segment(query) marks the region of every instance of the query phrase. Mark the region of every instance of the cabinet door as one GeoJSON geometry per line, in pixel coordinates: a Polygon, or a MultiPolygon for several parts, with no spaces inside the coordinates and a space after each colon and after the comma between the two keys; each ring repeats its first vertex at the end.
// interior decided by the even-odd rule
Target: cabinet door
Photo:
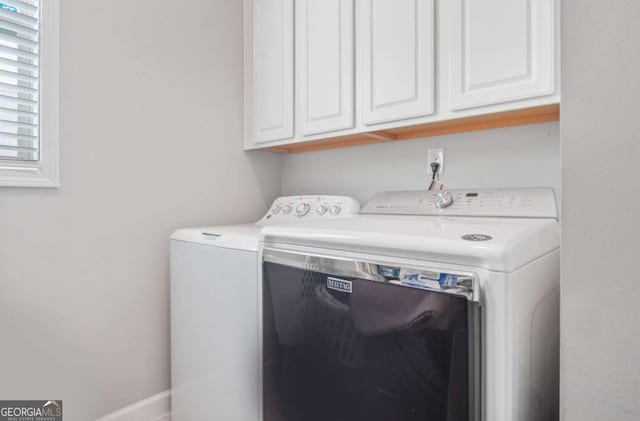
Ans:
{"type": "Polygon", "coordinates": [[[360,71],[362,107],[362,122],[367,125],[428,115],[434,113],[434,0],[362,0],[358,13],[359,34],[357,42],[361,52],[360,71]]]}
{"type": "Polygon", "coordinates": [[[353,0],[296,0],[296,35],[297,119],[301,134],[309,135],[354,127],[354,35],[353,0]]]}
{"type": "Polygon", "coordinates": [[[481,2],[470,0],[451,0],[451,108],[457,110],[553,94],[554,90],[554,71],[555,37],[554,0],[486,0],[481,2]]]}
{"type": "Polygon", "coordinates": [[[293,0],[255,0],[253,8],[253,78],[254,100],[253,108],[254,130],[254,141],[258,143],[291,138],[294,134],[294,100],[293,96],[294,82],[293,74],[294,66],[294,48],[293,39],[294,31],[293,0]]]}

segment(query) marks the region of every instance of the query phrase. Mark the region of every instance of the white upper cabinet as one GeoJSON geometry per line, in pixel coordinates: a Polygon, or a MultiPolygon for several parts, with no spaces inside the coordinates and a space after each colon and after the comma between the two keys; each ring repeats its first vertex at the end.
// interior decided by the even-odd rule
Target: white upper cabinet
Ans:
{"type": "Polygon", "coordinates": [[[253,142],[260,143],[290,138],[294,136],[294,13],[293,0],[254,0],[253,5],[252,16],[253,28],[252,44],[253,106],[252,110],[253,120],[253,142]]]}
{"type": "Polygon", "coordinates": [[[309,135],[346,129],[354,127],[354,33],[353,0],[296,0],[296,101],[297,123],[300,134],[309,135]]]}
{"type": "Polygon", "coordinates": [[[451,0],[450,26],[451,78],[451,110],[458,110],[554,94],[555,84],[554,78],[555,36],[555,14],[554,0],[451,0]]]}
{"type": "Polygon", "coordinates": [[[361,0],[357,18],[359,27],[357,44],[359,48],[359,70],[362,123],[368,125],[428,115],[434,113],[434,47],[435,29],[433,0],[361,0]]]}
{"type": "Polygon", "coordinates": [[[245,145],[246,149],[267,148],[283,153],[398,139],[513,124],[515,109],[523,123],[559,119],[560,86],[559,79],[559,0],[440,0],[396,0],[243,0],[245,5],[245,145]]]}

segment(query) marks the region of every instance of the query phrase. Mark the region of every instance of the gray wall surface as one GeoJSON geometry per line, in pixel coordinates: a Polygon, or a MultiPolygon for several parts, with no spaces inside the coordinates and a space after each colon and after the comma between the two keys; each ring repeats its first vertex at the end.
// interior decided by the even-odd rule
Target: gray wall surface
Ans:
{"type": "Polygon", "coordinates": [[[561,114],[563,209],[561,359],[561,410],[564,421],[640,420],[640,281],[640,256],[638,244],[640,236],[640,110],[638,103],[640,92],[640,3],[635,0],[606,1],[592,0],[566,0],[562,2],[563,99],[561,114]]]}
{"type": "Polygon", "coordinates": [[[535,186],[552,187],[559,193],[560,184],[559,129],[558,122],[547,123],[449,135],[415,140],[375,144],[364,146],[288,155],[284,158],[282,177],[283,194],[341,194],[350,195],[363,202],[369,199],[374,192],[386,190],[413,190],[427,188],[430,179],[427,173],[427,148],[445,147],[445,174],[440,179],[450,188],[531,187],[535,186]]]}
{"type": "Polygon", "coordinates": [[[1,399],[63,399],[66,421],[88,421],[169,388],[168,235],[177,227],[256,220],[279,192],[279,157],[261,152],[246,154],[242,151],[242,2],[235,0],[190,0],[188,7],[170,0],[102,1],[66,0],[62,2],[62,78],[61,189],[0,188],[0,387],[1,399]]]}

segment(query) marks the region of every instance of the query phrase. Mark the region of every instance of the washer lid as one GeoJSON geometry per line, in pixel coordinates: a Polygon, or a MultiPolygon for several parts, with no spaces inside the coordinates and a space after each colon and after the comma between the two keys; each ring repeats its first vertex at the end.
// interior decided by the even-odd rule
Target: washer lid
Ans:
{"type": "Polygon", "coordinates": [[[479,267],[494,271],[509,272],[517,269],[545,254],[558,248],[560,244],[560,231],[558,222],[554,219],[454,217],[381,215],[361,215],[352,218],[328,221],[312,221],[289,226],[271,226],[263,228],[260,236],[263,241],[355,251],[383,255],[414,258],[436,262],[451,263],[479,267]]]}
{"type": "Polygon", "coordinates": [[[242,225],[215,226],[211,227],[180,229],[175,231],[171,236],[171,241],[179,241],[195,243],[210,246],[257,252],[259,240],[260,227],[254,224],[246,224],[242,225]]]}

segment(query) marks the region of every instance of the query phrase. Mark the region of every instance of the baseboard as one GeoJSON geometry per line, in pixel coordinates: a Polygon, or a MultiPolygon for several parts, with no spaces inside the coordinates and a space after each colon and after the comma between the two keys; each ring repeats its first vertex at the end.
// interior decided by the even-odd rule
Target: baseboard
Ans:
{"type": "Polygon", "coordinates": [[[171,393],[169,390],[160,393],[111,413],[97,419],[94,421],[171,421],[170,406],[170,397],[171,393]]]}

